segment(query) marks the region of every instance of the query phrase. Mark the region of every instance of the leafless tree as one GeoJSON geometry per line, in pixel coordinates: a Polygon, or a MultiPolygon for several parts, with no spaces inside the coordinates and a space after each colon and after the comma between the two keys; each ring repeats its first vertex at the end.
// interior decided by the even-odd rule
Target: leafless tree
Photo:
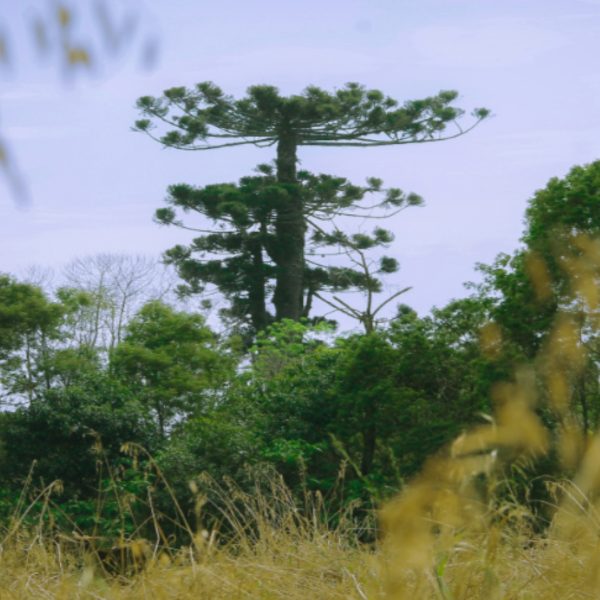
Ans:
{"type": "Polygon", "coordinates": [[[74,320],[73,325],[73,335],[79,344],[111,350],[121,341],[125,327],[132,314],[150,299],[166,300],[173,290],[175,277],[172,271],[155,259],[144,256],[136,256],[104,253],[75,259],[66,266],[63,273],[64,279],[68,286],[82,291],[88,294],[89,300],[74,320]]]}

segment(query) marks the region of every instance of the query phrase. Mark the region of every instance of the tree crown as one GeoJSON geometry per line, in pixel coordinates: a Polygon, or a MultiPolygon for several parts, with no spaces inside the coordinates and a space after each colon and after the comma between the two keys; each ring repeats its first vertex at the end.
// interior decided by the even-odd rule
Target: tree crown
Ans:
{"type": "Polygon", "coordinates": [[[464,134],[489,115],[488,109],[480,108],[473,110],[474,122],[463,128],[457,121],[465,112],[452,104],[459,94],[455,91],[447,90],[426,98],[408,101],[402,104],[378,90],[368,89],[357,83],[349,83],[332,93],[315,86],[309,86],[301,94],[282,96],[277,87],[266,85],[249,86],[246,96],[240,99],[224,94],[222,90],[211,82],[202,82],[191,88],[176,87],[165,90],[161,97],[144,96],[138,99],[137,106],[143,117],[135,123],[135,130],[145,132],[166,146],[189,150],[203,150],[247,144],[272,145],[285,136],[292,136],[296,145],[370,146],[439,141],[464,134]],[[158,134],[153,133],[157,123],[166,126],[166,131],[158,134]],[[455,129],[449,132],[445,131],[452,124],[455,129]]]}

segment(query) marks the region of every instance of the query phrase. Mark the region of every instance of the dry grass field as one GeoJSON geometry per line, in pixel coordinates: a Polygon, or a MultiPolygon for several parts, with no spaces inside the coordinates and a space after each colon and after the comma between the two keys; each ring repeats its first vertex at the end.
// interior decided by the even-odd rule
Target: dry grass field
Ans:
{"type": "Polygon", "coordinates": [[[494,514],[484,514],[476,500],[445,480],[438,486],[424,480],[383,511],[388,534],[376,549],[358,544],[349,530],[328,531],[316,523],[299,517],[293,505],[279,505],[276,520],[266,497],[261,500],[262,510],[252,537],[244,537],[243,531],[229,546],[221,547],[213,534],[200,533],[194,543],[171,556],[138,540],[123,550],[126,574],[108,573],[91,550],[82,545],[77,552],[74,546],[18,532],[2,546],[0,557],[0,598],[63,599],[77,598],[220,599],[391,599],[540,599],[597,598],[600,593],[600,517],[594,504],[587,502],[571,483],[562,492],[564,499],[551,528],[539,536],[531,532],[527,512],[517,506],[504,505],[494,514]]]}

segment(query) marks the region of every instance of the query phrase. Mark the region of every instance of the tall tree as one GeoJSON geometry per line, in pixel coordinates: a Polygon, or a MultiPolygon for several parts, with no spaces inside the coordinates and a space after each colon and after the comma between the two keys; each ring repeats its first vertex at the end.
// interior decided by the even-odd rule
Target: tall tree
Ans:
{"type": "Polygon", "coordinates": [[[470,130],[489,114],[488,109],[476,109],[473,113],[474,121],[464,129],[458,122],[464,111],[452,105],[457,96],[456,91],[442,91],[437,95],[399,105],[398,101],[385,95],[380,90],[369,90],[354,82],[332,93],[311,85],[300,95],[282,96],[276,87],[263,85],[249,87],[246,97],[236,100],[210,82],[202,82],[193,88],[177,87],[166,90],[161,97],[144,96],[136,103],[144,118],[135,123],[135,129],[146,133],[165,146],[187,150],[207,150],[251,144],[257,146],[276,146],[276,177],[287,193],[278,204],[275,213],[275,229],[277,240],[274,259],[277,271],[274,299],[277,319],[288,318],[298,320],[303,314],[305,226],[303,198],[298,188],[297,155],[299,146],[345,146],[366,147],[440,141],[460,136],[470,130]],[[157,122],[168,129],[162,133],[154,133],[157,122]]]}

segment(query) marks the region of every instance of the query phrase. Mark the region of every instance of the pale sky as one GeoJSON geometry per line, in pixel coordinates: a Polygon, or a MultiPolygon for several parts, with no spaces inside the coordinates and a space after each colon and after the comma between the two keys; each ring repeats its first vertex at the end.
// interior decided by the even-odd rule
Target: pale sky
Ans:
{"type": "MultiPolygon", "coordinates": [[[[28,184],[32,202],[24,209],[0,178],[0,271],[18,273],[31,264],[56,267],[78,256],[107,252],[158,255],[175,243],[188,243],[192,234],[158,226],[151,221],[155,209],[162,206],[167,185],[182,182],[199,185],[240,179],[251,172],[256,164],[273,160],[273,149],[246,147],[197,153],[168,150],[129,129],[136,118],[135,99],[142,95],[159,95],[164,88],[210,80],[237,97],[251,84],[268,83],[295,94],[311,83],[330,90],[352,80],[376,88],[402,101],[436,93],[442,89],[458,89],[462,108],[489,107],[495,115],[468,135],[447,143],[377,148],[301,148],[302,169],[345,176],[360,184],[368,175],[382,178],[387,185],[422,194],[427,206],[406,211],[387,224],[397,236],[391,252],[402,264],[387,289],[414,288],[401,299],[422,313],[466,293],[461,284],[476,277],[475,262],[491,262],[499,252],[511,252],[518,246],[527,200],[553,176],[564,176],[572,166],[600,159],[600,0],[269,0],[152,0],[109,3],[117,20],[134,10],[139,18],[137,33],[122,56],[112,59],[101,47],[102,63],[93,77],[83,74],[66,81],[51,60],[36,60],[26,20],[51,5],[51,1],[0,0],[0,31],[8,32],[13,65],[0,73],[0,134],[8,141],[28,184]],[[160,40],[159,61],[152,70],[140,66],[140,54],[147,41],[160,40]]],[[[81,39],[98,40],[95,23],[81,23],[81,39]]],[[[82,11],[94,3],[80,0],[74,4],[82,11]]]]}

